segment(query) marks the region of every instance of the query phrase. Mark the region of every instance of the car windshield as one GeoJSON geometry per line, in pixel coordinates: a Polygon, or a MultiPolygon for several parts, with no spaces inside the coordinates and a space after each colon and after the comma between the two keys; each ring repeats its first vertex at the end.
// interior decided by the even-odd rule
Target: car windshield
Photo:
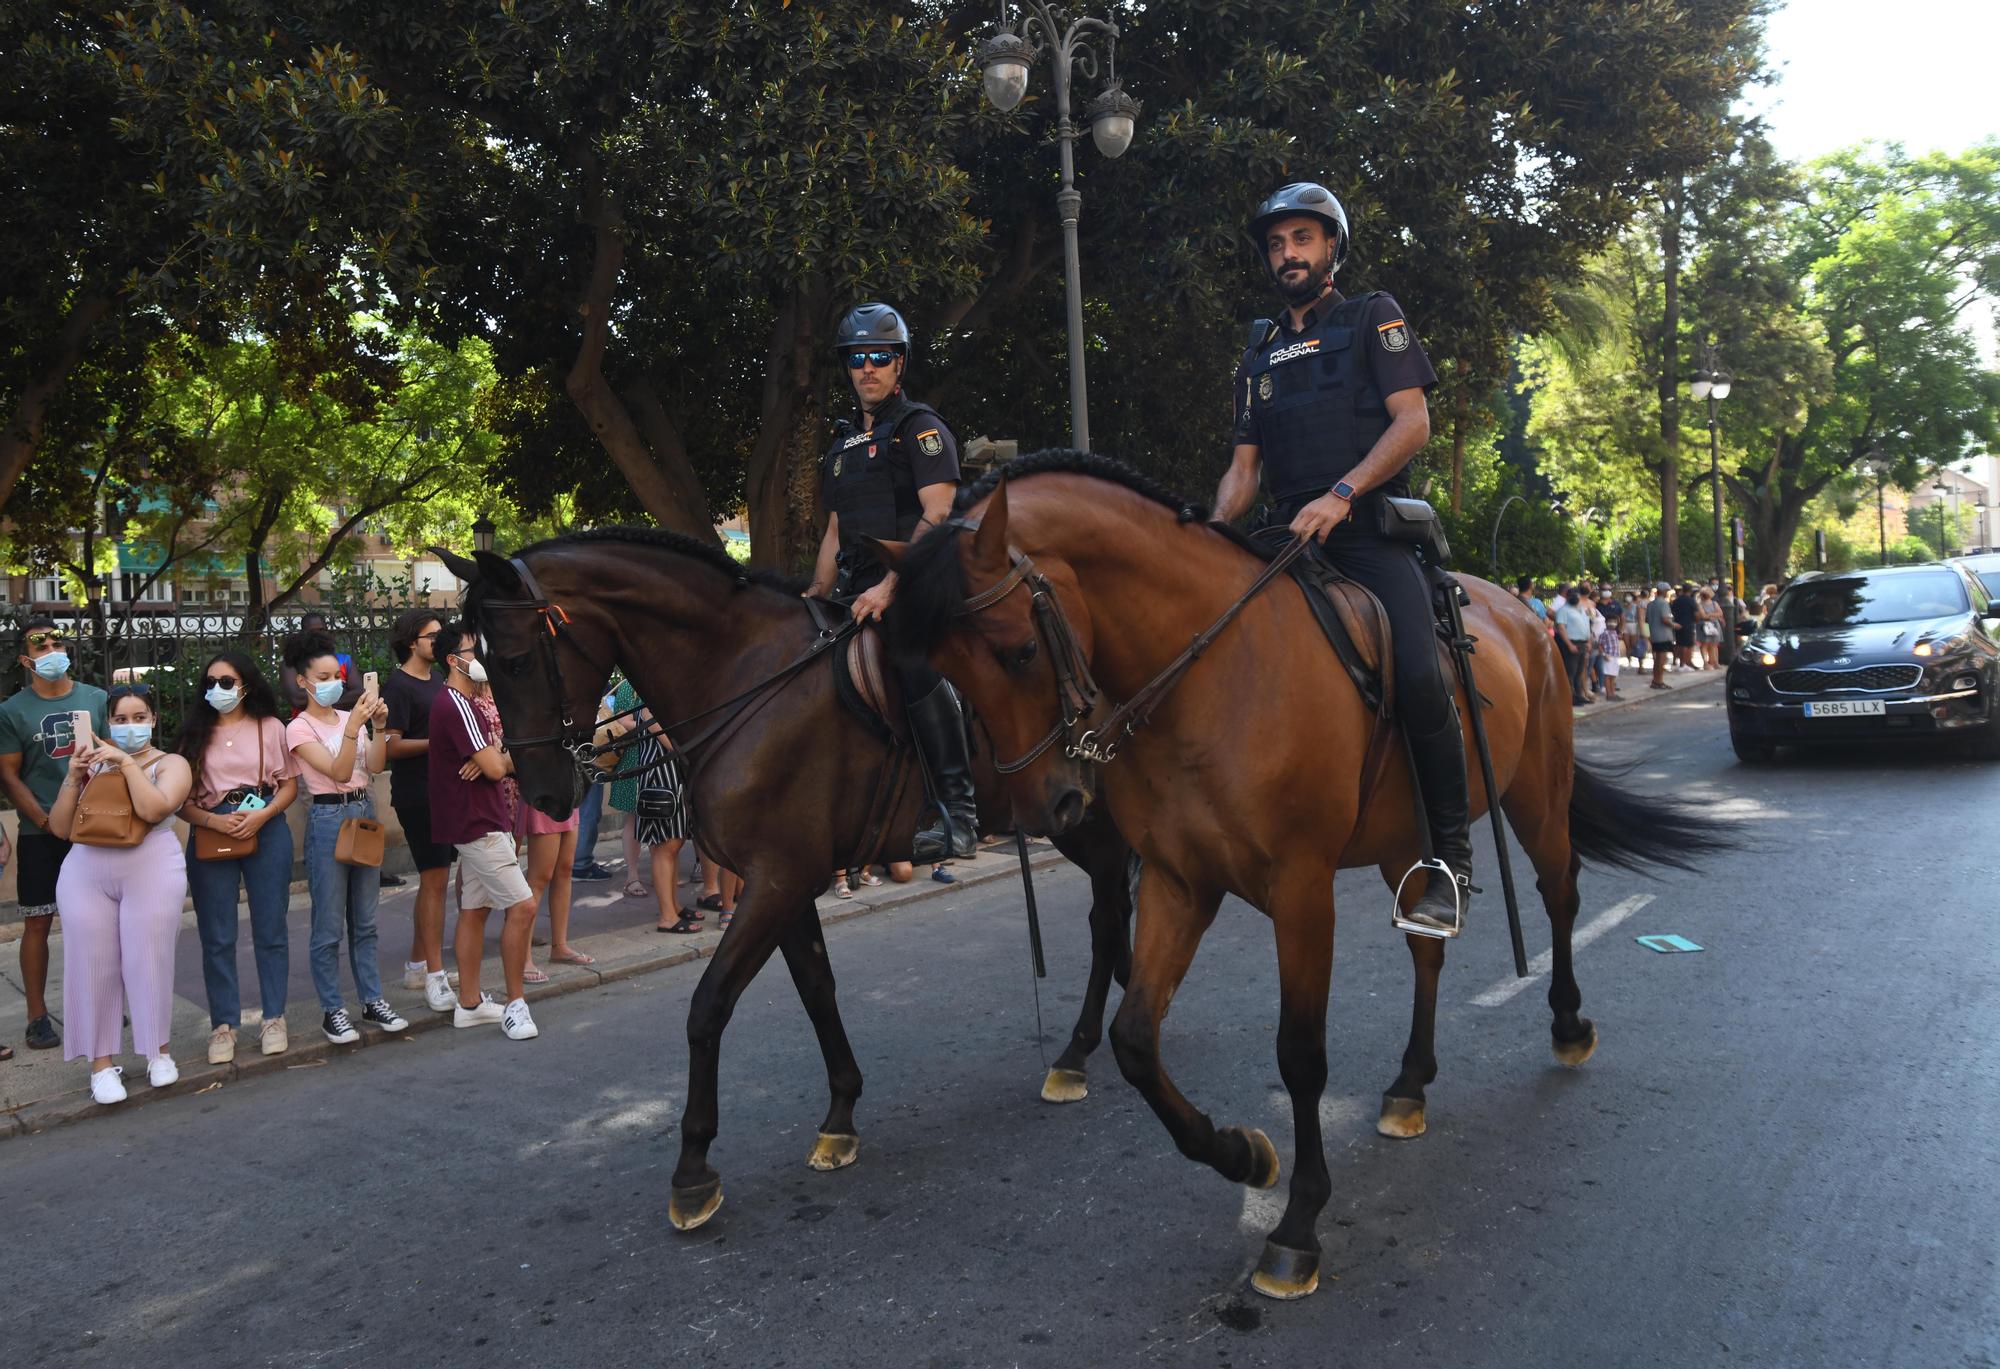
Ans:
{"type": "Polygon", "coordinates": [[[1927,619],[1968,611],[1969,603],[1963,586],[1956,574],[1943,570],[1925,573],[1885,576],[1879,578],[1849,577],[1810,580],[1787,587],[1771,612],[1767,626],[1778,629],[1809,629],[1927,619]]]}

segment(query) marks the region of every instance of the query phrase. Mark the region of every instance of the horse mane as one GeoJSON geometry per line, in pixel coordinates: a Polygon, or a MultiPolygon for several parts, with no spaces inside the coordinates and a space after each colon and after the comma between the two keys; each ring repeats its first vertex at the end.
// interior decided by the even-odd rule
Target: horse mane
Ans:
{"type": "Polygon", "coordinates": [[[630,525],[615,525],[566,533],[521,548],[513,555],[524,556],[536,552],[595,542],[616,542],[653,546],[688,557],[728,576],[738,586],[761,586],[796,595],[805,588],[807,580],[764,569],[753,569],[736,560],[714,544],[662,528],[630,525]]]}
{"type": "MultiPolygon", "coordinates": [[[[957,519],[931,529],[908,549],[899,573],[895,598],[888,615],[889,634],[902,646],[928,652],[950,629],[968,593],[964,569],[957,551],[958,535],[966,526],[957,519]]],[[[1003,477],[1011,483],[1040,474],[1072,474],[1106,481],[1125,488],[1172,512],[1181,523],[1207,521],[1208,509],[1177,494],[1136,469],[1114,458],[1067,448],[1051,448],[1030,453],[991,470],[959,490],[954,500],[954,513],[961,516],[994,491],[1003,477]]],[[[1238,534],[1230,539],[1243,544],[1238,534]]],[[[1234,529],[1217,529],[1233,535],[1234,529]]]]}

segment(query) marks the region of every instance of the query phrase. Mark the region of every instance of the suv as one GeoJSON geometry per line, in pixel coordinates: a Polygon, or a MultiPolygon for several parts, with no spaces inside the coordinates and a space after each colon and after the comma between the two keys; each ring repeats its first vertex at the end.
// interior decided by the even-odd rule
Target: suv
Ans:
{"type": "Polygon", "coordinates": [[[1931,735],[1959,735],[1983,758],[2000,758],[2000,607],[1970,570],[1956,565],[1932,564],[1803,576],[1786,586],[1761,626],[1750,631],[1727,675],[1727,706],[1732,747],[1742,762],[1772,761],[1778,746],[1931,735]]]}

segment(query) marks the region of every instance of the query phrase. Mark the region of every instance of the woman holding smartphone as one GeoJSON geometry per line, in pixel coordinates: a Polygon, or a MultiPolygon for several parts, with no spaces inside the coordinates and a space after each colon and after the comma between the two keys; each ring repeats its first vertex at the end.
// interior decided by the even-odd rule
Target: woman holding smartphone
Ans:
{"type": "Polygon", "coordinates": [[[409,1025],[383,998],[377,954],[376,914],[380,887],[379,866],[344,864],[335,859],[341,825],[350,818],[374,818],[370,780],[386,763],[386,730],[362,734],[371,722],[386,716],[387,706],[375,692],[364,690],[349,712],[335,707],[346,687],[333,640],[322,632],[298,634],[287,642],[285,657],[297,675],[308,702],[286,727],[286,741],[310,801],[304,852],[313,912],[309,954],[313,982],[323,1011],[322,1032],[330,1042],[347,1045],[361,1036],[345,1008],[339,982],[339,954],[344,932],[354,980],[362,1005],[361,1020],[398,1033],[409,1025]]]}
{"type": "Polygon", "coordinates": [[[100,1105],[121,1102],[128,1096],[114,1059],[122,1043],[124,1017],[129,1016],[134,1050],[147,1059],[150,1084],[163,1089],[179,1079],[177,1067],[167,1049],[172,1013],[175,950],[187,885],[184,855],[169,823],[186,799],[192,781],[187,761],[152,744],[156,715],[146,686],[121,685],[107,693],[109,741],[79,738],[49,818],[49,831],[66,842],[71,837],[79,795],[91,777],[114,770],[123,773],[134,814],[150,828],[136,846],[112,847],[78,844],[69,851],[57,880],[56,901],[64,932],[63,1012],[66,1058],[89,1060],[91,1093],[100,1105]]]}
{"type": "Polygon", "coordinates": [[[242,1015],[237,970],[238,886],[247,892],[262,1011],[259,1048],[266,1055],[282,1053],[289,1046],[285,1018],[289,970],[287,913],[292,865],[292,840],[285,814],[298,790],[284,724],[278,717],[274,691],[247,654],[225,649],[204,666],[200,695],[190,707],[175,750],[190,764],[193,788],[179,815],[193,829],[214,832],[211,838],[191,834],[186,866],[202,951],[203,976],[211,1012],[208,1063],[232,1062],[242,1015]],[[203,844],[231,849],[227,856],[199,859],[203,844]]]}

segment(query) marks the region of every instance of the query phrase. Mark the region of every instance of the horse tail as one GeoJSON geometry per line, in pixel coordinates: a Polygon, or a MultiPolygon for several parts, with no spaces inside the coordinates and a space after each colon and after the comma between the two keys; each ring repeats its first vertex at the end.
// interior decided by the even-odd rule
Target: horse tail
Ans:
{"type": "Polygon", "coordinates": [[[1569,810],[1569,834],[1572,848],[1582,860],[1603,867],[1614,867],[1641,873],[1649,866],[1669,866],[1688,871],[1696,871],[1698,858],[1735,848],[1736,843],[1692,806],[1679,800],[1638,794],[1618,786],[1577,759],[1575,763],[1569,810]]]}

